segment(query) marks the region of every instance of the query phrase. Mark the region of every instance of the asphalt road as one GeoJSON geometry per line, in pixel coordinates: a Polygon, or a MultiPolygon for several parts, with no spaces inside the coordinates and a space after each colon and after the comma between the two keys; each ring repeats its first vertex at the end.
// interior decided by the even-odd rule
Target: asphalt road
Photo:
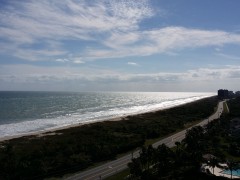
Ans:
{"type": "MultiPolygon", "coordinates": [[[[72,177],[65,178],[65,180],[96,180],[103,179],[123,170],[127,168],[127,164],[131,161],[132,157],[138,157],[139,155],[139,150],[135,150],[134,152],[117,159],[94,168],[87,170],[84,171],[71,176],[72,177]]],[[[169,147],[171,147],[175,146],[175,142],[181,142],[185,137],[185,136],[187,129],[186,129],[168,137],[161,140],[153,144],[153,147],[157,147],[162,144],[164,143],[165,144],[169,147]]],[[[220,102],[218,105],[217,111],[207,119],[206,119],[195,125],[196,126],[202,126],[206,125],[209,121],[211,121],[215,119],[218,119],[221,114],[223,110],[223,102],[220,102]]],[[[189,129],[193,127],[188,128],[189,129]]]]}

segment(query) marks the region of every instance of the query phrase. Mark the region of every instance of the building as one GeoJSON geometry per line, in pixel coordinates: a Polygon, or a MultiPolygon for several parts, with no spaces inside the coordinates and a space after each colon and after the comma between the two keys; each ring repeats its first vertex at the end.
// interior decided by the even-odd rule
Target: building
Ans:
{"type": "Polygon", "coordinates": [[[235,94],[236,97],[240,97],[240,91],[236,91],[235,94]]]}
{"type": "Polygon", "coordinates": [[[218,89],[218,98],[221,99],[228,99],[229,98],[229,94],[228,90],[224,89],[220,89],[219,91],[218,89]]]}
{"type": "Polygon", "coordinates": [[[235,96],[234,92],[232,91],[228,91],[228,98],[234,98],[235,96]]]}

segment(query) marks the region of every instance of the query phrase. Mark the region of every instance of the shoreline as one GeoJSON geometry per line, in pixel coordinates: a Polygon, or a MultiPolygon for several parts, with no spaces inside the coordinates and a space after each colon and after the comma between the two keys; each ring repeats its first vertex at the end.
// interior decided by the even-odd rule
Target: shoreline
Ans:
{"type": "MultiPolygon", "coordinates": [[[[109,119],[105,119],[100,121],[95,120],[97,121],[90,122],[80,123],[58,127],[50,129],[42,130],[34,132],[23,133],[18,135],[8,136],[0,137],[0,142],[1,142],[14,139],[31,136],[41,137],[51,135],[57,135],[62,133],[57,133],[57,131],[59,131],[72,128],[79,127],[87,124],[91,124],[100,122],[109,121],[120,121],[124,119],[122,118],[125,118],[130,115],[125,115],[127,116],[118,117],[109,119]]],[[[139,115],[141,114],[137,114],[135,115],[139,115]]],[[[146,113],[141,113],[144,114],[146,113]]]]}
{"type": "Polygon", "coordinates": [[[62,177],[67,174],[71,174],[75,172],[83,171],[88,168],[93,167],[99,163],[105,162],[117,158],[119,154],[124,154],[127,152],[131,152],[137,148],[142,146],[146,143],[151,143],[158,139],[161,139],[180,130],[185,129],[189,123],[194,124],[210,116],[214,112],[219,101],[216,96],[207,98],[166,110],[152,111],[147,113],[118,118],[111,121],[106,121],[76,126],[70,126],[74,128],[61,128],[62,130],[50,131],[46,134],[42,133],[35,133],[39,136],[32,135],[1,142],[0,144],[3,170],[0,177],[13,177],[10,179],[15,179],[20,176],[27,179],[35,179],[39,176],[39,179],[57,177],[62,177]],[[9,159],[9,153],[13,156],[9,159]],[[14,171],[10,167],[14,167],[14,171]]]}
{"type": "Polygon", "coordinates": [[[205,97],[195,100],[181,104],[173,105],[174,106],[165,107],[157,109],[144,112],[140,112],[131,114],[128,114],[116,117],[101,119],[97,119],[90,121],[86,121],[82,123],[78,123],[64,126],[60,127],[57,127],[43,130],[37,131],[32,132],[22,133],[18,135],[8,136],[0,137],[0,142],[8,141],[9,140],[16,139],[20,138],[33,136],[40,137],[52,135],[58,135],[57,131],[59,131],[74,128],[82,126],[87,124],[91,124],[108,121],[122,121],[126,118],[130,116],[139,116],[150,113],[153,113],[165,110],[170,109],[177,107],[182,106],[202,100],[208,98],[214,97],[216,95],[212,95],[212,96],[205,97]]]}

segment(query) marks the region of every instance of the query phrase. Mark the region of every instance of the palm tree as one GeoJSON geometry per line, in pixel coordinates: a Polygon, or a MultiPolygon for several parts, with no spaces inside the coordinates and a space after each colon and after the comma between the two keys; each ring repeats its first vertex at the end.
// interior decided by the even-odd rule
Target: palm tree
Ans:
{"type": "Polygon", "coordinates": [[[214,168],[218,165],[218,161],[217,158],[213,157],[212,157],[209,162],[209,166],[212,167],[213,171],[213,175],[214,173],[214,168]]]}

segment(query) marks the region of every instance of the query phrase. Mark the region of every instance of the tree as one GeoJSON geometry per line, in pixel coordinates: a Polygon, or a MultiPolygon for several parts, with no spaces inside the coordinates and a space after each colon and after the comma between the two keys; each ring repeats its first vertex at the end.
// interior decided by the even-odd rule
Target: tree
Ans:
{"type": "Polygon", "coordinates": [[[205,144],[204,139],[204,131],[203,127],[199,126],[196,126],[187,131],[186,136],[184,140],[182,141],[184,142],[186,146],[186,150],[188,153],[189,159],[195,166],[199,166],[202,159],[202,156],[206,142],[205,144]]]}
{"type": "Polygon", "coordinates": [[[130,174],[134,177],[133,178],[137,177],[141,177],[143,172],[141,163],[139,159],[140,158],[134,158],[133,157],[132,162],[128,163],[128,166],[130,170],[130,174]]]}
{"type": "Polygon", "coordinates": [[[141,166],[143,170],[147,169],[148,159],[147,149],[144,145],[141,149],[139,158],[141,165],[141,166]]]}
{"type": "Polygon", "coordinates": [[[151,179],[152,175],[152,166],[154,163],[154,155],[156,150],[151,146],[153,145],[149,145],[147,149],[144,145],[142,148],[140,152],[140,156],[138,158],[134,158],[133,157],[132,162],[129,163],[128,166],[130,170],[130,172],[132,176],[132,178],[150,179],[151,179]]]}
{"type": "Polygon", "coordinates": [[[231,180],[232,178],[232,171],[238,169],[239,168],[239,164],[236,162],[232,160],[228,160],[230,161],[227,161],[227,169],[229,169],[231,173],[231,180]]]}
{"type": "Polygon", "coordinates": [[[184,145],[179,142],[175,142],[176,148],[175,153],[174,151],[175,158],[174,156],[175,161],[175,165],[176,167],[180,167],[183,166],[184,162],[185,164],[187,159],[186,157],[186,153],[183,147],[181,146],[184,145]]]}
{"type": "Polygon", "coordinates": [[[167,172],[169,172],[169,170],[171,167],[174,161],[174,156],[172,150],[164,144],[160,145],[159,145],[157,149],[156,154],[157,163],[156,165],[158,174],[160,177],[166,175],[167,172]]]}
{"type": "Polygon", "coordinates": [[[154,157],[155,149],[151,146],[153,145],[149,145],[147,149],[147,170],[149,170],[151,165],[153,165],[154,161],[154,157]]]}
{"type": "Polygon", "coordinates": [[[200,146],[202,145],[201,141],[204,136],[204,131],[203,127],[199,126],[196,126],[194,127],[189,130],[187,130],[185,139],[184,140],[185,144],[187,145],[187,149],[191,150],[192,151],[197,150],[202,147],[200,146]]]}
{"type": "Polygon", "coordinates": [[[218,164],[218,160],[216,159],[218,158],[212,157],[209,162],[210,163],[208,163],[211,168],[212,166],[213,172],[214,175],[214,169],[218,164]]]}

